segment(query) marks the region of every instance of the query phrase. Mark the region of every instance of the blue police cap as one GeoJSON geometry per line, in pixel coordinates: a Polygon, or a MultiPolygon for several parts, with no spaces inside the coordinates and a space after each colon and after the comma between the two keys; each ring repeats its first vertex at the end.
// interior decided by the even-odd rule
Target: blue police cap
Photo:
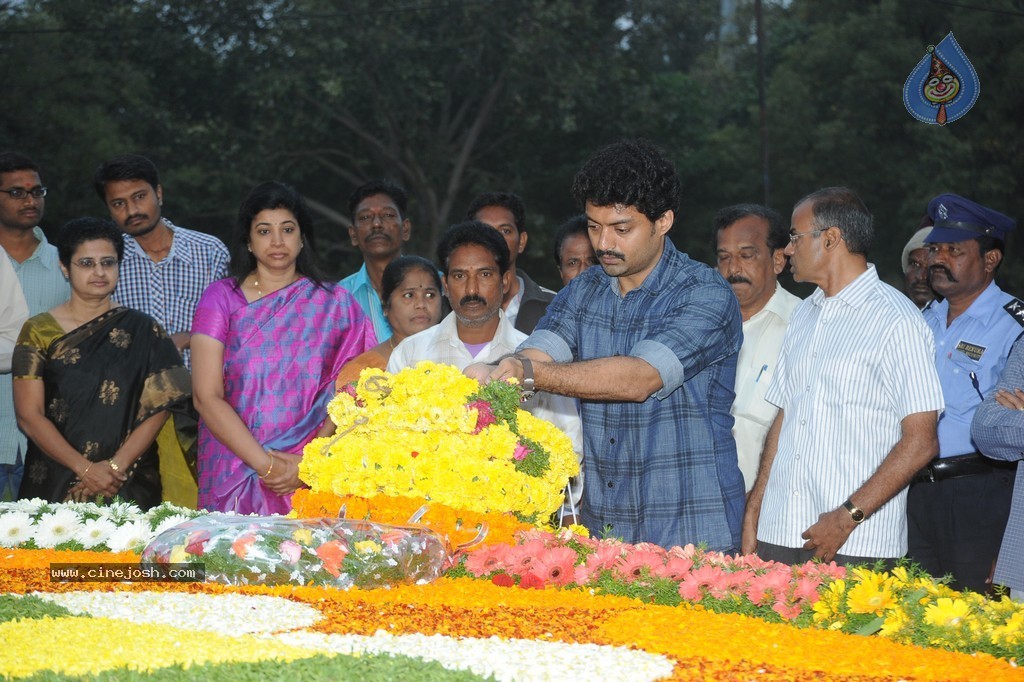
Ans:
{"type": "Polygon", "coordinates": [[[934,221],[934,227],[925,239],[925,243],[954,243],[984,236],[988,236],[1001,241],[1005,241],[1007,234],[1016,228],[1016,221],[1010,217],[958,195],[947,193],[934,197],[928,204],[928,214],[934,221]]]}

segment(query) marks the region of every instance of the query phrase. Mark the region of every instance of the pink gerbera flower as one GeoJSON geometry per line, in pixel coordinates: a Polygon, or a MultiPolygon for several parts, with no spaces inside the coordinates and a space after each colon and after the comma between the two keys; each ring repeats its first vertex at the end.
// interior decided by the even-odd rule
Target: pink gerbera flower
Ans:
{"type": "Polygon", "coordinates": [[[512,547],[506,560],[507,570],[514,575],[521,576],[530,570],[535,560],[547,550],[543,541],[535,538],[515,547],[512,547]]]}
{"type": "Polygon", "coordinates": [[[693,564],[692,559],[686,559],[674,556],[670,556],[667,562],[655,572],[658,577],[668,578],[677,582],[682,581],[692,568],[693,564]]]}
{"type": "Polygon", "coordinates": [[[620,559],[614,566],[615,572],[627,581],[632,582],[643,577],[644,568],[650,575],[654,575],[656,570],[660,569],[664,564],[663,556],[658,553],[644,550],[631,552],[620,559]]]}
{"type": "Polygon", "coordinates": [[[600,544],[595,551],[587,557],[586,564],[587,569],[592,573],[599,571],[599,570],[612,567],[619,559],[623,554],[623,545],[600,544]]]}
{"type": "Polygon", "coordinates": [[[632,546],[634,550],[646,552],[651,552],[663,556],[667,555],[667,550],[660,546],[649,542],[640,542],[632,546]]]}
{"type": "Polygon", "coordinates": [[[792,620],[798,617],[801,612],[801,608],[792,604],[788,604],[780,600],[775,603],[771,609],[784,618],[792,620]]]}
{"type": "Polygon", "coordinates": [[[465,563],[466,570],[476,576],[481,577],[505,568],[505,564],[510,554],[510,547],[506,544],[497,544],[493,545],[486,545],[469,554],[465,563]]]}
{"type": "Polygon", "coordinates": [[[540,577],[545,584],[562,585],[567,585],[575,580],[574,566],[577,554],[571,549],[564,547],[555,547],[538,556],[531,565],[530,572],[540,577]]]}

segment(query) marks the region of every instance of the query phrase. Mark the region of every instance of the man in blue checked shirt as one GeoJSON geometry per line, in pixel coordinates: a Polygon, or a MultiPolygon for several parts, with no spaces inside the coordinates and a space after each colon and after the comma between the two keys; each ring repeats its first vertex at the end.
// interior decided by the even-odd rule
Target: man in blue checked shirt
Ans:
{"type": "Polygon", "coordinates": [[[98,167],[94,175],[94,188],[108,209],[111,217],[125,235],[125,253],[114,298],[123,305],[146,313],[158,321],[168,333],[190,368],[189,337],[196,305],[208,285],[227,276],[229,254],[225,245],[214,236],[176,226],[162,216],[163,192],[155,165],[143,156],[125,154],[114,158],[98,167]]]}
{"type": "Polygon", "coordinates": [[[465,373],[481,380],[516,378],[528,388],[580,398],[583,427],[585,480],[581,520],[594,533],[607,533],[633,543],[645,541],[667,546],[704,543],[710,549],[729,552],[738,548],[745,490],[731,433],[736,361],[742,338],[739,304],[728,284],[717,272],[678,251],[667,236],[674,223],[680,185],[672,164],[651,144],[642,140],[618,142],[601,150],[589,160],[574,178],[572,194],[587,216],[589,236],[600,265],[582,272],[557,294],[531,336],[497,366],[473,365],[465,373]]]}
{"type": "Polygon", "coordinates": [[[1018,339],[1011,351],[995,392],[987,397],[975,412],[972,424],[972,436],[982,454],[994,460],[1013,463],[1017,470],[1010,512],[1002,540],[992,582],[1011,588],[1011,598],[1024,602],[1024,467],[1018,463],[1024,459],[1024,343],[1018,339]]]}
{"type": "MultiPolygon", "coordinates": [[[[115,157],[98,167],[94,174],[94,188],[107,207],[111,217],[124,234],[125,249],[114,299],[123,305],[144,312],[157,320],[169,335],[190,369],[190,335],[196,306],[206,288],[213,282],[226,276],[230,257],[226,246],[214,236],[177,226],[162,215],[163,191],[155,165],[147,158],[132,153],[115,157]]],[[[195,507],[197,490],[192,471],[195,460],[195,414],[177,413],[164,425],[157,440],[159,450],[164,500],[191,507],[195,507]]]]}

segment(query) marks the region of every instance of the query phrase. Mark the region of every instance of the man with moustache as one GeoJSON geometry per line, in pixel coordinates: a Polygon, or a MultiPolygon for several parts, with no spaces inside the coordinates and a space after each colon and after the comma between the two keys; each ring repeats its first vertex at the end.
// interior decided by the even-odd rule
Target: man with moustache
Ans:
{"type": "MultiPolygon", "coordinates": [[[[146,157],[124,153],[100,165],[94,173],[94,188],[124,236],[124,254],[113,299],[123,305],[143,312],[157,320],[167,332],[190,370],[190,343],[192,323],[196,307],[204,291],[212,282],[226,277],[230,257],[226,247],[217,237],[178,226],[162,216],[163,190],[155,165],[146,157]]],[[[197,421],[189,403],[188,410],[176,412],[166,423],[157,438],[164,500],[188,507],[196,506],[197,489],[194,476],[197,421]]]]}
{"type": "Polygon", "coordinates": [[[164,327],[183,356],[186,366],[190,367],[189,347],[192,321],[197,303],[208,285],[227,276],[228,249],[217,237],[178,226],[162,216],[163,190],[155,165],[147,158],[132,153],[113,157],[94,172],[94,189],[108,209],[111,217],[124,234],[125,248],[114,298],[117,302],[150,315],[164,327]]]}
{"type": "MultiPolygon", "coordinates": [[[[514,328],[502,310],[501,305],[513,277],[507,245],[498,232],[480,221],[471,220],[452,226],[443,236],[437,248],[437,257],[443,272],[442,282],[452,310],[439,324],[404,339],[392,352],[387,368],[391,373],[424,361],[453,365],[461,370],[474,362],[494,363],[514,350],[527,336],[514,328]]],[[[571,438],[578,459],[582,462],[582,438],[580,422],[574,401],[566,397],[540,391],[524,403],[522,408],[560,428],[571,438]]],[[[581,494],[582,473],[573,489],[574,502],[578,502],[581,494]]]]}
{"type": "Polygon", "coordinates": [[[718,273],[678,251],[666,235],[674,225],[680,186],[674,167],[657,148],[644,140],[618,142],[598,151],[577,174],[572,184],[572,196],[587,215],[589,235],[601,267],[588,268],[557,295],[535,330],[514,355],[496,366],[474,365],[465,372],[481,381],[515,378],[530,387],[580,399],[587,461],[581,521],[594,533],[609,533],[631,543],[650,542],[666,547],[702,543],[712,550],[731,551],[739,547],[744,494],[731,431],[736,361],[742,337],[738,300],[718,273]]]}
{"type": "Polygon", "coordinates": [[[901,262],[904,275],[905,293],[919,309],[923,310],[931,301],[935,300],[935,294],[928,281],[928,250],[925,239],[931,230],[932,222],[929,216],[925,216],[921,227],[911,238],[903,249],[901,262]]]}
{"type": "Polygon", "coordinates": [[[376,336],[379,342],[387,341],[392,335],[392,330],[384,313],[380,295],[383,273],[388,264],[401,255],[403,244],[409,240],[411,235],[411,221],[406,217],[407,197],[405,190],[388,180],[373,180],[356,188],[349,198],[348,207],[352,222],[348,230],[349,237],[353,246],[357,247],[363,256],[364,263],[358,271],[341,280],[340,284],[353,295],[373,324],[376,336]]]}
{"type": "Polygon", "coordinates": [[[795,280],[815,283],[818,287],[792,314],[767,400],[780,408],[767,436],[757,479],[748,499],[743,532],[743,553],[756,552],[763,559],[794,565],[816,558],[846,565],[884,560],[891,563],[906,554],[906,486],[917,470],[937,452],[936,422],[943,405],[941,388],[932,362],[933,340],[919,312],[903,294],[880,280],[867,255],[874,237],[872,216],[858,196],[846,187],[831,187],[814,192],[795,204],[787,253],[795,280]]]}
{"type": "Polygon", "coordinates": [[[935,338],[935,361],[947,408],[938,423],[939,456],[920,471],[910,489],[908,507],[909,557],[934,576],[953,574],[953,588],[986,591],[1009,514],[1016,464],[995,461],[982,456],[969,430],[976,410],[995,390],[1013,344],[1024,328],[1024,303],[997,287],[994,278],[1003,258],[1005,237],[1017,227],[1014,219],[956,194],[941,194],[930,201],[927,214],[935,222],[926,239],[929,251],[929,281],[933,290],[945,300],[932,302],[922,313],[935,338]]]}
{"type": "Polygon", "coordinates": [[[743,321],[743,341],[738,357],[734,400],[731,412],[735,419],[733,434],[736,441],[738,463],[748,492],[753,487],[766,435],[779,409],[764,398],[775,372],[776,363],[790,318],[800,299],[782,288],[776,279],[786,265],[785,247],[789,244],[788,230],[781,215],[772,209],[754,204],[741,204],[722,209],[715,217],[714,228],[717,268],[732,288],[738,300],[743,321]]]}
{"type": "MultiPolygon", "coordinates": [[[[44,216],[47,188],[42,185],[38,166],[29,158],[17,152],[2,152],[0,158],[0,255],[15,277],[0,293],[14,309],[17,316],[27,307],[27,315],[32,316],[47,311],[68,299],[71,291],[61,271],[56,247],[49,244],[39,224],[44,216]]],[[[23,461],[28,441],[18,428],[13,405],[13,387],[8,356],[7,370],[0,372],[0,502],[16,499],[23,473],[23,461]]],[[[15,338],[20,330],[20,325],[12,331],[15,338]]]]}

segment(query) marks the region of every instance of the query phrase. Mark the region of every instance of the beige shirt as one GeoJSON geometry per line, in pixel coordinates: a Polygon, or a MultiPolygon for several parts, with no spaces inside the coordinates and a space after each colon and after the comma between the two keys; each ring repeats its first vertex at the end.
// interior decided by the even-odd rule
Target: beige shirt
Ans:
{"type": "Polygon", "coordinates": [[[779,410],[764,399],[772,380],[777,360],[792,312],[801,299],[785,290],[777,283],[775,292],[763,309],[742,324],[743,342],[738,356],[735,389],[736,396],[731,411],[735,419],[733,434],[736,442],[739,467],[743,475],[747,493],[751,490],[755,480],[766,435],[779,410]]]}

